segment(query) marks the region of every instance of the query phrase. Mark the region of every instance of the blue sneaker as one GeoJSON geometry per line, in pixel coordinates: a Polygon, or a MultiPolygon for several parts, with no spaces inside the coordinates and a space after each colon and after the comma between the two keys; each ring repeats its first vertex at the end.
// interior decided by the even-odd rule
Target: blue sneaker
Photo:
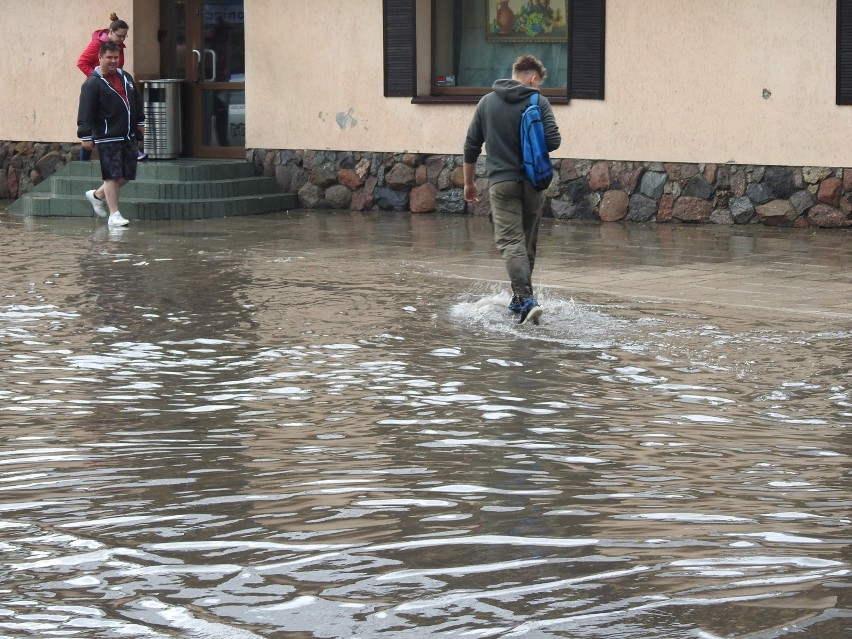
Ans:
{"type": "Polygon", "coordinates": [[[528,320],[537,325],[539,324],[539,319],[543,312],[542,308],[538,304],[534,297],[527,297],[521,304],[518,323],[521,324],[525,324],[528,320]]]}
{"type": "Polygon", "coordinates": [[[513,295],[510,303],[508,306],[509,311],[515,314],[521,313],[522,303],[521,297],[517,295],[513,295]]]}

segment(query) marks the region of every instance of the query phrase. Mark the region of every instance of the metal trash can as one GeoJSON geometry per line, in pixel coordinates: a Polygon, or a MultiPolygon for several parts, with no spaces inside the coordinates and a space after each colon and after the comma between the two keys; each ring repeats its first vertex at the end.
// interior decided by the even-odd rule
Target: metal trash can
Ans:
{"type": "Polygon", "coordinates": [[[143,81],[143,95],[145,118],[144,150],[151,159],[171,159],[179,157],[183,150],[182,111],[182,79],[161,79],[143,81]]]}

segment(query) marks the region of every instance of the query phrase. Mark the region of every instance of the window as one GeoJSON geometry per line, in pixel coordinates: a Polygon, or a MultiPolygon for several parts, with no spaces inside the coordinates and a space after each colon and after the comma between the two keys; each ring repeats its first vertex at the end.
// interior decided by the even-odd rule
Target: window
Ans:
{"type": "Polygon", "coordinates": [[[836,103],[840,105],[852,104],[852,0],[837,0],[837,35],[836,42],[837,52],[836,71],[837,75],[836,84],[836,103]]]}
{"type": "MultiPolygon", "coordinates": [[[[548,68],[548,76],[543,92],[550,97],[604,99],[604,48],[605,0],[431,0],[431,50],[432,58],[429,96],[433,99],[475,99],[489,91],[494,80],[508,75],[515,58],[524,53],[530,53],[540,58],[548,68]]],[[[416,58],[417,3],[430,0],[384,0],[385,56],[385,96],[425,97],[417,95],[416,58]]]]}

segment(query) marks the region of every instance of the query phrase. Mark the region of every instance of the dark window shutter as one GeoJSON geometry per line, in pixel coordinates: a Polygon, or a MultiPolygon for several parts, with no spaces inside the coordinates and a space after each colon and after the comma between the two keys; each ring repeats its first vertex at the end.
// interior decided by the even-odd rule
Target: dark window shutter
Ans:
{"type": "Polygon", "coordinates": [[[605,0],[570,0],[570,86],[572,98],[595,99],[604,99],[605,20],[605,0]]]}
{"type": "Polygon", "coordinates": [[[836,70],[837,74],[836,85],[836,104],[852,104],[852,0],[837,0],[837,36],[836,41],[837,53],[836,70]]]}
{"type": "Polygon", "coordinates": [[[384,96],[389,97],[412,97],[416,95],[416,25],[415,0],[384,0],[383,5],[384,33],[384,96]]]}

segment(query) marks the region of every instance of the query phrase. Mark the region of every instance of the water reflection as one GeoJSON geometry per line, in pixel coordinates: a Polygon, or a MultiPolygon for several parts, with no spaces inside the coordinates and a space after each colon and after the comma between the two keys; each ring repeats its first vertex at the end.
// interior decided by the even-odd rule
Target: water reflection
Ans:
{"type": "MultiPolygon", "coordinates": [[[[548,322],[533,331],[510,322],[503,285],[477,273],[499,266],[484,219],[297,213],[262,218],[136,225],[117,235],[78,219],[5,225],[4,295],[0,303],[0,549],[0,627],[7,636],[156,637],[792,637],[846,638],[849,633],[849,520],[850,328],[772,326],[746,318],[724,321],[675,306],[650,314],[607,299],[573,299],[566,290],[543,289],[548,322]]],[[[781,242],[785,251],[806,240],[760,235],[715,235],[631,227],[554,226],[546,230],[541,249],[552,263],[619,259],[624,266],[699,263],[760,254],[767,242],[781,242]],[[588,254],[566,250],[586,243],[588,254]]]]}

